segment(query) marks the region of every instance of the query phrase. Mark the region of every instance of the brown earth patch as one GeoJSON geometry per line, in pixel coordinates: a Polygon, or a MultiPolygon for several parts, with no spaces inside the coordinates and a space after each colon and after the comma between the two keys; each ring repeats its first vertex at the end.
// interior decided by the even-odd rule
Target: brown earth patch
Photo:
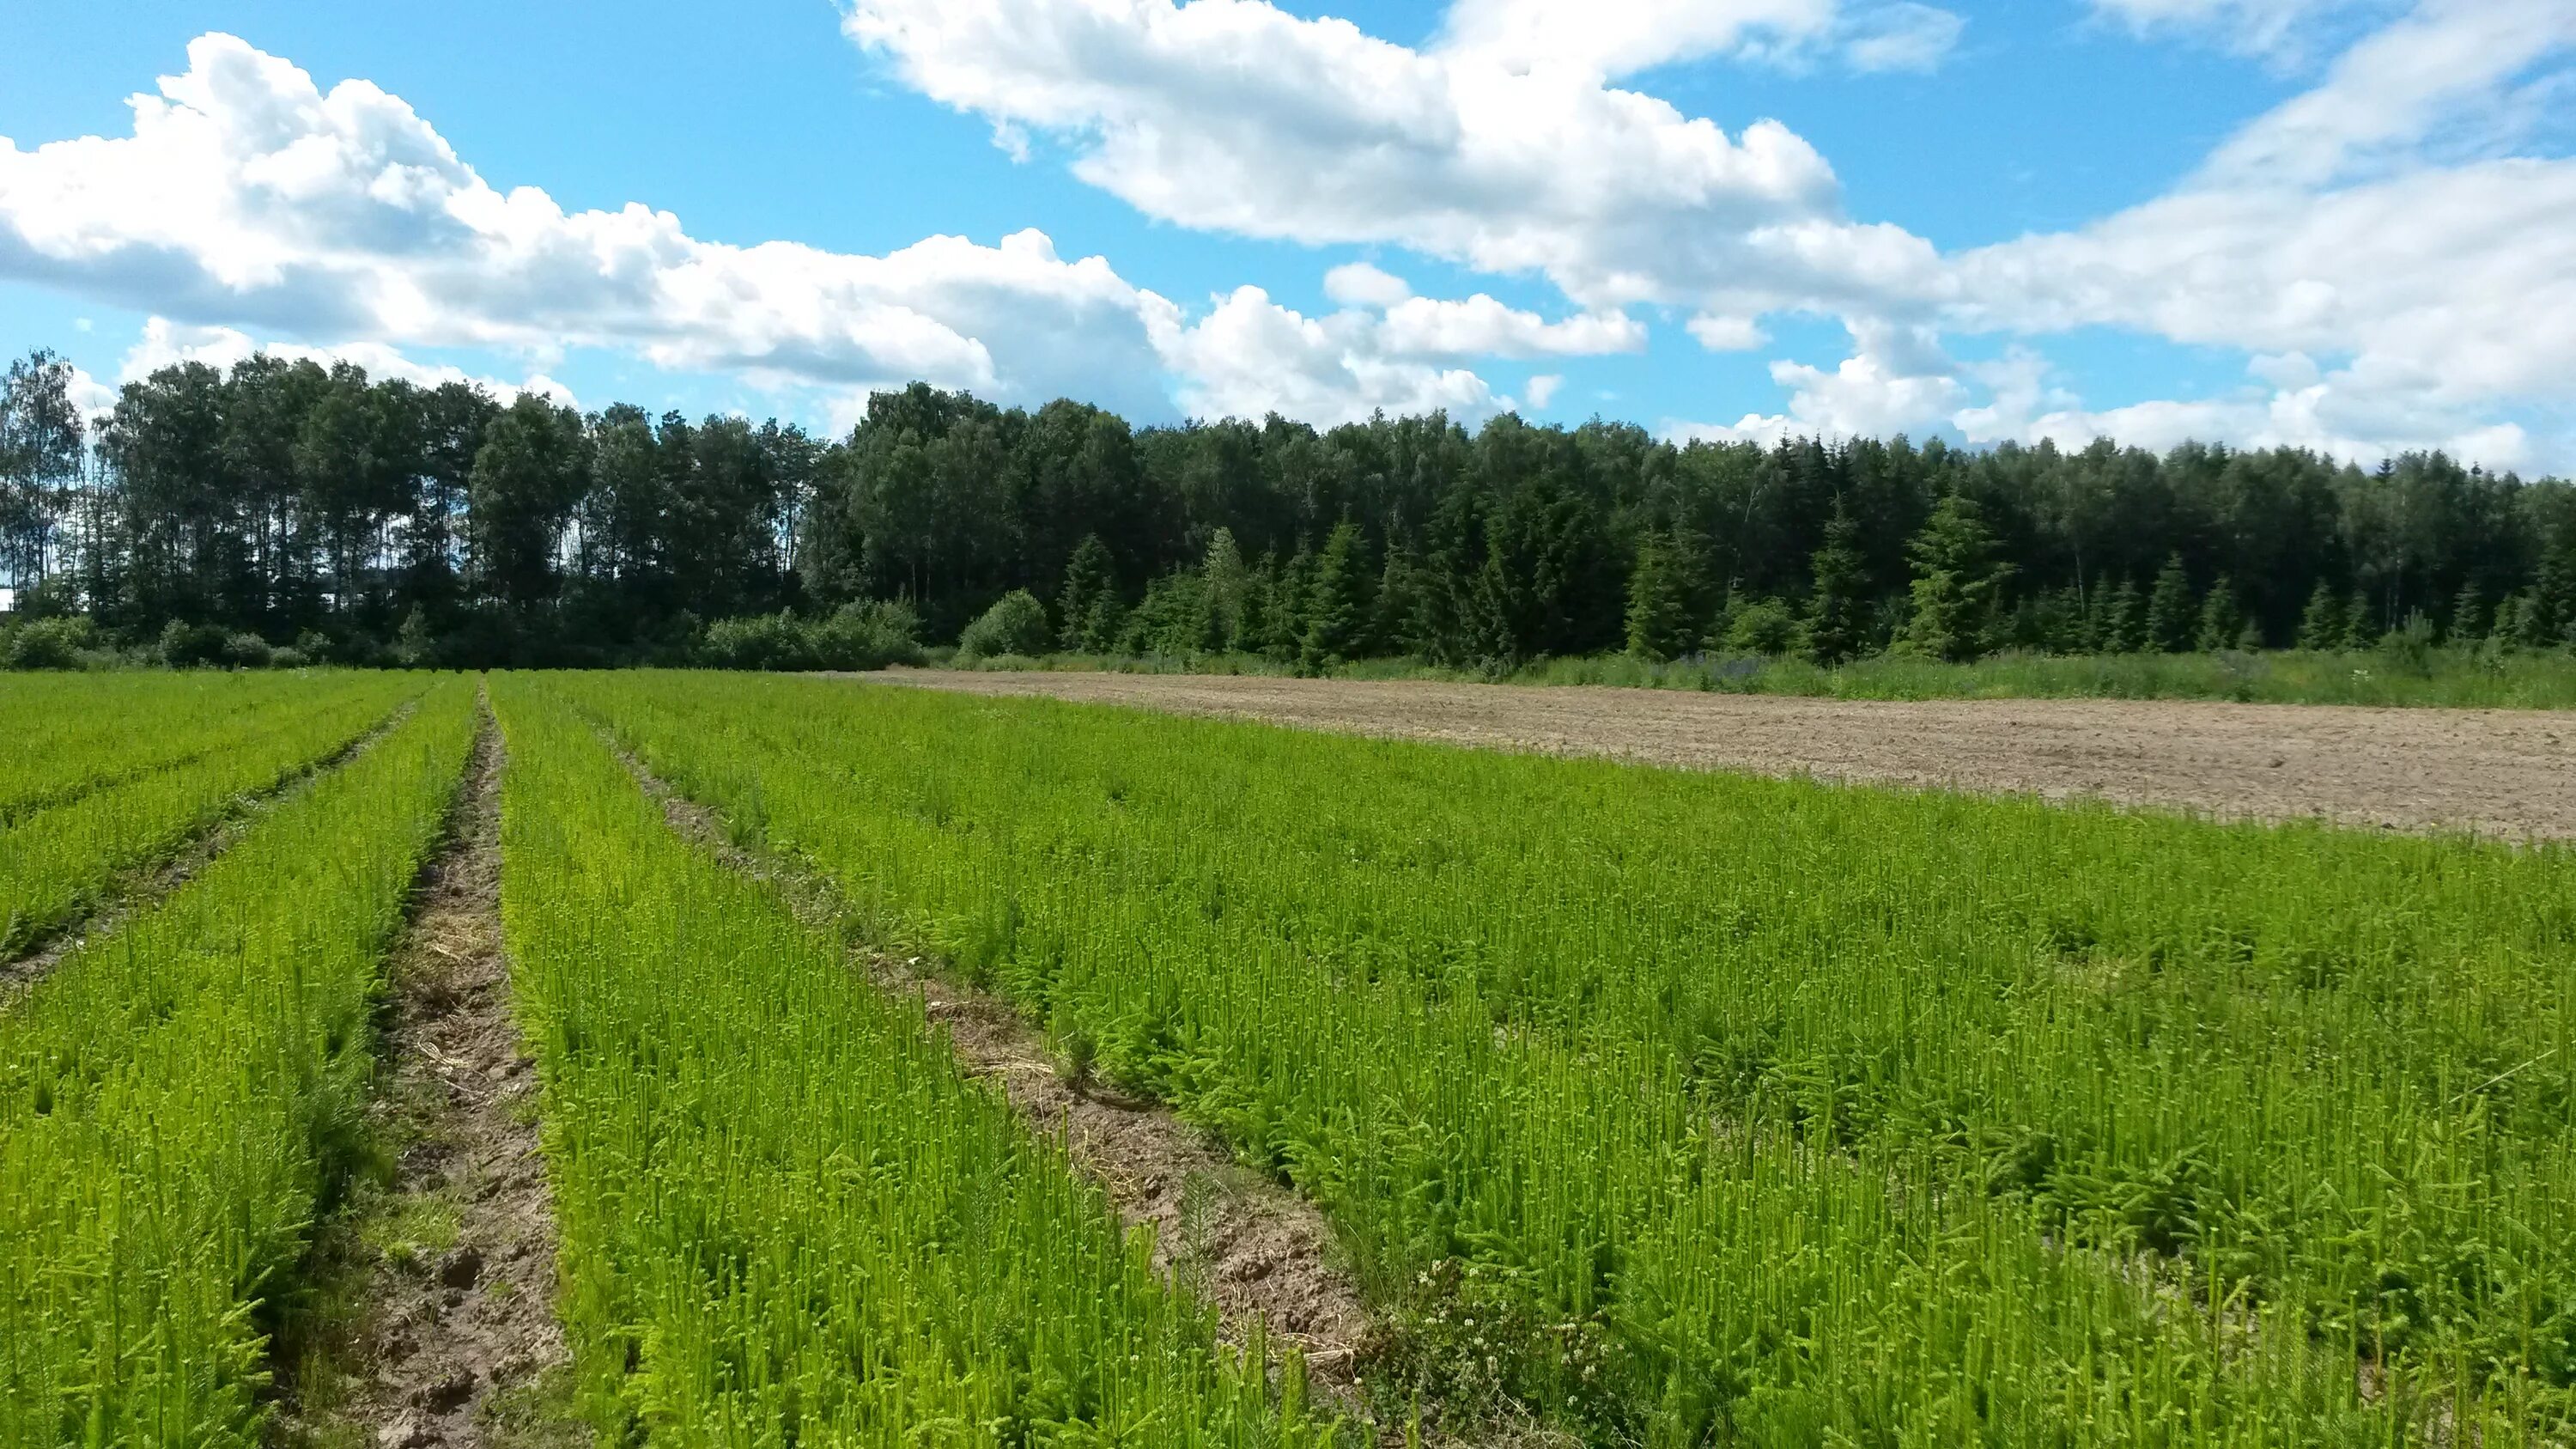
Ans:
{"type": "Polygon", "coordinates": [[[159,858],[112,875],[89,905],[69,920],[35,935],[11,953],[0,953],[0,1006],[50,972],[57,964],[93,938],[108,935],[183,886],[277,806],[342,767],[389,734],[414,711],[417,702],[407,702],[325,756],[293,770],[272,785],[235,797],[212,821],[169,846],[159,858]]]}
{"type": "Polygon", "coordinates": [[[2511,840],[2576,839],[2576,715],[2563,712],[2099,700],[1881,702],[1622,688],[1100,673],[974,672],[895,669],[863,678],[988,695],[1041,696],[1360,734],[1569,755],[1602,755],[1690,768],[2110,802],[2264,821],[2315,817],[2348,825],[2423,832],[2464,830],[2511,840]]]}
{"type": "Polygon", "coordinates": [[[382,1048],[386,1064],[375,1105],[380,1135],[400,1148],[389,1185],[379,1194],[360,1197],[339,1247],[355,1271],[358,1300],[342,1341],[327,1352],[339,1377],[326,1405],[305,1405],[309,1426],[348,1425],[383,1449],[573,1442],[581,1437],[544,1405],[545,1383],[569,1362],[556,1314],[556,1237],[535,1112],[538,1078],[513,1017],[499,911],[499,733],[486,715],[446,848],[426,869],[416,892],[414,913],[387,966],[391,999],[382,1048]]]}
{"type": "MultiPolygon", "coordinates": [[[[1129,1098],[1060,1072],[1043,1033],[998,997],[940,976],[920,957],[898,958],[855,944],[850,959],[882,989],[917,994],[968,1074],[993,1082],[1034,1131],[1063,1136],[1075,1170],[1100,1188],[1124,1223],[1152,1225],[1155,1265],[1218,1309],[1224,1338],[1243,1343],[1257,1320],[1272,1340],[1296,1345],[1314,1382],[1354,1414],[1362,1414],[1356,1375],[1370,1323],[1355,1285],[1340,1263],[1332,1229],[1319,1208],[1292,1191],[1236,1163],[1212,1134],[1184,1122],[1160,1103],[1129,1098]]],[[[741,844],[717,811],[685,798],[628,754],[624,760],[676,830],[735,868],[772,883],[807,924],[846,940],[847,907],[826,876],[774,852],[741,844]]]]}

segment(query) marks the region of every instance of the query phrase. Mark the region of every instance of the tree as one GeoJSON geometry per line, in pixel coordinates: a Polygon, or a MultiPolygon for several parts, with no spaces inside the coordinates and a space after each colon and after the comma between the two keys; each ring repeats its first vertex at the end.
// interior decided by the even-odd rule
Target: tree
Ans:
{"type": "Polygon", "coordinates": [[[1824,542],[1811,557],[1813,584],[1806,611],[1805,630],[1807,658],[1820,666],[1834,667],[1860,654],[1867,644],[1865,615],[1867,586],[1866,567],[1858,547],[1858,525],[1847,508],[1838,500],[1824,531],[1824,542]]]}
{"type": "Polygon", "coordinates": [[[2321,579],[2312,591],[2301,618],[2297,640],[2299,648],[2314,651],[2332,651],[2344,647],[2347,624],[2343,602],[2330,584],[2321,579]]]}
{"type": "Polygon", "coordinates": [[[70,393],[72,366],[48,351],[38,350],[12,362],[0,380],[0,572],[16,590],[28,589],[47,574],[52,560],[56,531],[70,484],[81,468],[85,428],[70,393]]]}
{"type": "Polygon", "coordinates": [[[1358,525],[1345,521],[1334,528],[1319,559],[1309,588],[1299,655],[1300,667],[1312,673],[1327,670],[1365,653],[1369,644],[1368,625],[1371,618],[1371,574],[1364,552],[1364,540],[1358,525]]]}
{"type": "Polygon", "coordinates": [[[2200,612],[2196,640],[2197,647],[2204,652],[2216,652],[2239,647],[2250,628],[2231,581],[2223,575],[2214,581],[2200,612]]]}
{"type": "Polygon", "coordinates": [[[1107,652],[1113,647],[1119,618],[1119,605],[1109,552],[1097,533],[1084,534],[1067,565],[1058,599],[1058,644],[1064,651],[1107,652]]]}
{"type": "Polygon", "coordinates": [[[2148,640],[2147,615],[2144,597],[2133,579],[2124,578],[2107,596],[2101,621],[2096,631],[2104,649],[2114,653],[2132,653],[2142,651],[2148,640]]]}
{"type": "Polygon", "coordinates": [[[2454,642],[2475,643],[2487,637],[2491,615],[2482,592],[2473,578],[2463,583],[2453,601],[2448,636],[2454,642]]]}
{"type": "Polygon", "coordinates": [[[1687,580],[1667,534],[1651,531],[1640,540],[1636,564],[1630,576],[1625,623],[1626,646],[1629,653],[1651,661],[1669,660],[1689,650],[1696,641],[1687,580]]]}
{"type": "Polygon", "coordinates": [[[1046,652],[1051,639],[1044,608],[1027,590],[1013,590],[997,601],[962,632],[957,656],[964,661],[1003,655],[1038,655],[1046,652]]]}
{"type": "Polygon", "coordinates": [[[1909,547],[1916,573],[1911,588],[1912,612],[1903,641],[1909,652],[1956,663],[1976,659],[1988,648],[2002,589],[2015,570],[1995,560],[1995,542],[1976,503],[1961,493],[1945,495],[1909,547]]]}
{"type": "Polygon", "coordinates": [[[2177,653],[2189,649],[2193,642],[2197,613],[2188,576],[2179,554],[2172,554],[2159,572],[2150,594],[2147,612],[2148,643],[2158,652],[2177,653]]]}
{"type": "Polygon", "coordinates": [[[1244,624],[1249,575],[1232,530],[1221,526],[1215,530],[1204,553],[1201,569],[1205,600],[1213,618],[1217,648],[1238,651],[1244,647],[1244,624]]]}
{"type": "Polygon", "coordinates": [[[469,484],[473,553],[479,584],[496,600],[523,611],[556,598],[563,580],[560,551],[565,529],[588,485],[587,439],[579,415],[530,392],[494,418],[477,453],[469,484]]]}

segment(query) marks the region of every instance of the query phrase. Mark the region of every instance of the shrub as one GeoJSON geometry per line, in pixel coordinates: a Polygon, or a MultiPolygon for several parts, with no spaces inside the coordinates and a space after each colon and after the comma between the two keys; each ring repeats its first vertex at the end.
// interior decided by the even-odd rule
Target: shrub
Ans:
{"type": "Polygon", "coordinates": [[[868,601],[845,605],[829,618],[812,627],[809,650],[819,668],[847,670],[874,670],[891,664],[919,662],[922,653],[918,640],[921,623],[918,612],[907,599],[868,601]]]}
{"type": "Polygon", "coordinates": [[[1736,611],[1723,642],[1726,647],[1741,652],[1772,656],[1786,655],[1796,646],[1798,622],[1787,605],[1779,600],[1763,599],[1748,604],[1736,611]]]}
{"type": "Polygon", "coordinates": [[[790,613],[759,615],[718,620],[708,628],[701,647],[702,660],[712,668],[742,670],[795,670],[811,667],[807,640],[790,613]]]}
{"type": "Polygon", "coordinates": [[[1011,655],[1035,656],[1046,652],[1051,640],[1043,606],[1027,590],[1015,590],[1000,599],[961,633],[956,660],[962,664],[990,656],[1011,655]]]}
{"type": "Polygon", "coordinates": [[[16,670],[67,670],[82,667],[81,652],[98,646],[95,627],[86,616],[39,618],[0,635],[0,667],[16,670]]]}
{"type": "Polygon", "coordinates": [[[224,630],[211,624],[189,624],[174,619],[165,626],[156,647],[163,665],[178,668],[218,665],[225,663],[229,638],[224,630]]]}
{"type": "Polygon", "coordinates": [[[222,654],[222,662],[229,666],[241,668],[268,668],[273,662],[273,648],[257,634],[248,632],[234,632],[225,637],[222,654]]]}

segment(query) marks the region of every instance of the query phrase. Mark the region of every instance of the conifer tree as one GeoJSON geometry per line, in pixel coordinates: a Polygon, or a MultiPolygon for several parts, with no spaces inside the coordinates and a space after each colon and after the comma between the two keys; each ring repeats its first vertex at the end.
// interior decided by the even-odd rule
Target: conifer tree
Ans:
{"type": "Polygon", "coordinates": [[[2188,649],[2193,641],[2196,620],[2189,578],[2178,552],[2170,556],[2155,580],[2147,610],[2147,642],[2158,652],[2175,653],[2188,649]]]}
{"type": "Polygon", "coordinates": [[[2487,638],[2491,616],[2483,595],[2474,579],[2464,582],[2453,603],[2448,636],[2451,641],[2461,643],[2479,642],[2487,638]]]}
{"type": "Polygon", "coordinates": [[[1346,521],[1335,527],[1316,563],[1307,593],[1299,652],[1300,667],[1309,672],[1321,672],[1368,653],[1372,582],[1365,555],[1365,541],[1357,524],[1346,521]]]}
{"type": "Polygon", "coordinates": [[[2197,637],[2197,647],[2204,652],[2216,652],[2238,647],[2249,627],[2229,577],[2221,575],[2214,581],[2201,609],[2197,637]]]}
{"type": "Polygon", "coordinates": [[[1202,560],[1201,575],[1207,606],[1213,616],[1217,648],[1227,650],[1243,649],[1245,598],[1250,576],[1232,531],[1221,525],[1212,535],[1202,560]]]}
{"type": "Polygon", "coordinates": [[[1903,641],[1910,652],[1954,662],[1973,660],[1988,649],[2002,586],[2014,570],[1994,560],[1995,544],[1974,501],[1956,492],[1944,497],[1909,547],[1916,571],[1911,590],[1913,609],[1903,641]]]}
{"type": "Polygon", "coordinates": [[[1096,533],[1088,533],[1079,541],[1069,562],[1058,600],[1059,646],[1068,651],[1105,652],[1115,637],[1115,586],[1108,550],[1096,533]]]}
{"type": "Polygon", "coordinates": [[[1866,567],[1858,546],[1858,525],[1839,500],[1825,527],[1822,544],[1812,556],[1813,589],[1808,602],[1805,633],[1807,658],[1819,665],[1831,668],[1857,656],[1866,645],[1866,567]]]}
{"type": "Polygon", "coordinates": [[[2377,645],[2385,631],[2378,627],[2370,602],[2364,592],[2355,589],[2346,606],[2344,648],[2356,651],[2368,649],[2377,645]]]}
{"type": "Polygon", "coordinates": [[[2343,647],[2347,624],[2343,602],[2327,582],[2319,580],[2310,596],[2301,619],[2297,640],[2298,648],[2314,651],[2332,651],[2343,647]]]}
{"type": "Polygon", "coordinates": [[[2130,653],[2142,651],[2148,639],[2145,600],[2134,579],[2124,579],[2111,592],[2104,608],[2104,620],[2101,632],[2104,646],[2109,652],[2130,653]]]}
{"type": "Polygon", "coordinates": [[[1687,581],[1670,537],[1652,529],[1640,539],[1636,564],[1630,576],[1625,624],[1627,649],[1632,655],[1652,661],[1668,660],[1688,650],[1694,633],[1687,581]]]}

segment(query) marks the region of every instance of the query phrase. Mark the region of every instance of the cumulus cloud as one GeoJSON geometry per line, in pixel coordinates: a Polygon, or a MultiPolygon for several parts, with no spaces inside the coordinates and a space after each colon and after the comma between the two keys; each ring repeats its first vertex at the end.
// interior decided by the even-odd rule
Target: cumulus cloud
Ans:
{"type": "Polygon", "coordinates": [[[1523,72],[1549,67],[1609,79],[1659,66],[1711,57],[1793,66],[1836,52],[1855,70],[1930,69],[1954,46],[1965,24],[1955,13],[1907,0],[1845,13],[1838,0],[1597,0],[1574,6],[1559,0],[1456,0],[1447,13],[1434,53],[1459,61],[1523,72]]]}
{"type": "MultiPolygon", "coordinates": [[[[1597,65],[1634,63],[1643,40],[1587,64],[1506,64],[1482,30],[1452,35],[1445,49],[1417,50],[1373,38],[1343,20],[1297,18],[1258,0],[854,0],[844,30],[908,86],[959,111],[1060,136],[1075,149],[1075,174],[1151,216],[1195,228],[1311,243],[1393,244],[1495,273],[1540,272],[1587,310],[1663,301],[1742,312],[1816,299],[1857,301],[1893,286],[1924,286],[1938,266],[1931,246],[1893,226],[1857,226],[1843,217],[1835,175],[1815,149],[1778,121],[1756,121],[1733,135],[1651,96],[1605,84],[1597,65]]],[[[1497,34],[1534,17],[1571,11],[1503,5],[1497,34]]],[[[1580,18],[1666,14],[1666,7],[1587,7],[1580,18]]]]}
{"type": "MultiPolygon", "coordinates": [[[[158,316],[147,319],[142,334],[121,360],[119,383],[138,381],[166,367],[193,361],[224,370],[255,355],[265,354],[287,360],[309,360],[326,367],[338,362],[355,364],[377,380],[401,380],[427,389],[458,381],[479,386],[506,404],[529,392],[568,406],[580,405],[570,389],[541,372],[532,372],[518,382],[473,374],[451,364],[423,364],[380,342],[356,342],[320,347],[289,343],[262,343],[231,327],[178,325],[158,316]]],[[[112,390],[99,386],[100,407],[113,406],[115,396],[112,390]]]]}
{"type": "Polygon", "coordinates": [[[1620,311],[1587,313],[1551,323],[1532,312],[1512,308],[1481,292],[1463,300],[1409,297],[1386,308],[1381,334],[1383,350],[1397,355],[1530,357],[1545,355],[1586,355],[1642,351],[1647,343],[1644,326],[1620,311]]]}
{"type": "Polygon", "coordinates": [[[1388,355],[1378,344],[1379,319],[1355,308],[1314,319],[1273,302],[1261,288],[1246,285],[1232,292],[1196,323],[1184,323],[1175,311],[1165,317],[1160,342],[1181,378],[1180,402],[1190,416],[1261,416],[1271,412],[1325,426],[1363,419],[1376,409],[1398,414],[1442,411],[1471,422],[1511,408],[1511,399],[1498,395],[1473,371],[1388,355]]]}
{"type": "Polygon", "coordinates": [[[1327,272],[1324,281],[1324,289],[1329,298],[1343,305],[1389,307],[1412,296],[1411,287],[1402,279],[1366,262],[1355,262],[1334,267],[1327,272]]]}
{"type": "Polygon", "coordinates": [[[1851,323],[1852,353],[1832,370],[1783,359],[1770,364],[1772,379],[1791,394],[1786,412],[1777,415],[1747,414],[1733,424],[1667,421],[1664,433],[1683,440],[1748,441],[1769,444],[1789,436],[1881,436],[1917,430],[1942,422],[1967,399],[1968,390],[1928,329],[1868,321],[1851,323]]]}
{"type": "Polygon", "coordinates": [[[1545,411],[1565,381],[1561,374],[1542,374],[1529,377],[1524,389],[1529,408],[1534,411],[1545,411]]]}
{"type": "Polygon", "coordinates": [[[1145,320],[1159,300],[1123,281],[1103,258],[1061,259],[1043,234],[1025,230],[993,246],[937,236],[883,256],[837,254],[783,241],[743,248],[691,238],[674,215],[642,207],[568,213],[536,188],[494,189],[403,101],[360,79],[321,90],[306,72],[231,37],[212,33],[190,44],[188,69],[133,100],[133,135],[61,141],[26,150],[0,137],[0,275],[54,285],[195,325],[241,326],[309,342],[470,346],[538,353],[570,346],[617,347],[668,367],[718,369],[847,389],[922,378],[1023,401],[1070,393],[1148,411],[1160,403],[1160,369],[1145,320]]]}

